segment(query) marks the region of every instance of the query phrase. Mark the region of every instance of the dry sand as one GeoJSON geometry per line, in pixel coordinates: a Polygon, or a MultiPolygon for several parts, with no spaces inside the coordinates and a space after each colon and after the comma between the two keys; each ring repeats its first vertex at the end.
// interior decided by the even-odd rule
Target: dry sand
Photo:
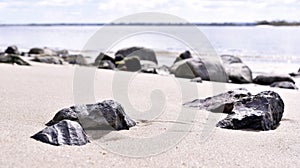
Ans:
{"type": "Polygon", "coordinates": [[[300,163],[300,134],[299,91],[273,88],[251,84],[243,85],[206,82],[199,84],[191,83],[186,80],[147,74],[138,74],[131,79],[129,84],[125,84],[128,89],[128,104],[124,98],[120,98],[122,91],[115,79],[124,76],[132,75],[132,73],[103,70],[96,70],[94,88],[94,100],[101,101],[105,99],[119,99],[129,116],[138,121],[138,125],[128,130],[118,131],[115,137],[116,131],[108,134],[99,139],[93,139],[85,146],[53,146],[31,139],[30,136],[45,128],[44,124],[50,120],[58,110],[74,104],[73,82],[75,67],[67,65],[62,66],[33,63],[33,66],[29,67],[0,64],[0,140],[1,148],[0,167],[87,167],[217,167],[298,167],[300,163]],[[280,94],[285,104],[284,116],[279,127],[275,130],[263,132],[221,129],[213,126],[223,115],[214,115],[205,111],[192,111],[188,109],[182,109],[181,103],[198,98],[202,98],[242,86],[253,93],[266,90],[274,90],[280,94]],[[163,101],[163,109],[155,109],[159,111],[151,122],[140,122],[147,110],[163,101]],[[163,152],[146,157],[130,157],[122,155],[127,152],[132,156],[141,156],[149,151],[156,150],[163,152]],[[195,112],[196,116],[191,118],[183,118],[178,116],[186,113],[188,117],[195,112]],[[156,143],[142,143],[155,138],[161,139],[156,143]],[[160,135],[169,130],[170,134],[176,136],[164,137],[160,135]],[[140,114],[132,113],[131,104],[140,114]],[[179,143],[168,146],[167,142],[178,141],[179,143]],[[152,90],[157,94],[152,94],[153,101],[151,103],[151,94],[152,90]],[[125,137],[130,137],[137,141],[132,141],[125,137]],[[184,92],[181,88],[189,88],[184,92]],[[159,98],[163,93],[164,99],[159,98]],[[109,149],[109,145],[115,145],[109,149]]]}

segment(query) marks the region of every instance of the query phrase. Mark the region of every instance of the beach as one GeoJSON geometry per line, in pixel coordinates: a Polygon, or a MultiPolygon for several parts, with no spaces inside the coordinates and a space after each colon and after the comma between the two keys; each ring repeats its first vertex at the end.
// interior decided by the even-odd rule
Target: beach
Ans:
{"type": "MultiPolygon", "coordinates": [[[[115,99],[113,82],[116,77],[135,74],[128,87],[128,99],[132,106],[141,112],[149,110],[152,104],[159,103],[151,100],[151,91],[159,89],[165,96],[165,105],[161,114],[157,115],[153,121],[145,122],[139,121],[140,118],[131,117],[137,121],[137,126],[117,132],[122,135],[140,139],[156,137],[171,128],[171,133],[177,133],[176,129],[172,129],[173,125],[187,124],[192,127],[183,130],[179,142],[156,154],[149,156],[139,157],[138,153],[131,153],[131,156],[121,155],[131,148],[119,148],[119,153],[106,148],[104,144],[120,144],[127,139],[106,138],[118,131],[107,134],[99,139],[91,139],[91,143],[81,146],[54,146],[34,140],[30,136],[45,128],[45,124],[61,109],[75,104],[73,83],[77,65],[55,65],[31,62],[32,66],[21,66],[6,64],[0,64],[0,100],[1,114],[0,125],[1,132],[0,139],[1,149],[0,165],[7,167],[51,167],[55,166],[64,167],[98,167],[102,166],[109,167],[238,167],[297,167],[300,163],[300,133],[300,115],[298,111],[299,97],[299,91],[286,89],[274,88],[253,84],[235,84],[204,81],[203,83],[192,83],[187,79],[181,79],[170,76],[162,76],[151,74],[124,72],[118,72],[109,70],[95,69],[94,86],[94,102],[85,102],[92,103],[108,99],[115,99]],[[232,130],[215,127],[205,128],[210,124],[207,119],[211,118],[211,113],[204,110],[194,110],[195,116],[184,121],[178,119],[179,113],[191,112],[190,110],[182,108],[182,103],[199,98],[203,98],[241,87],[248,89],[252,93],[268,90],[272,90],[278,93],[283,100],[285,105],[283,117],[278,128],[270,131],[232,130]],[[196,94],[189,94],[177,88],[183,85],[189,88],[197,88],[196,94]],[[206,135],[205,131],[209,131],[206,135]]],[[[128,104],[120,102],[124,107],[126,113],[130,116],[131,112],[128,104]]],[[[273,64],[274,69],[285,69],[286,64],[273,64]]],[[[263,69],[262,65],[248,65],[253,69],[263,69]]],[[[220,120],[225,115],[217,115],[214,120],[220,120]]],[[[289,67],[292,72],[297,70],[294,65],[289,67]]],[[[144,148],[151,149],[151,145],[144,148]]],[[[297,86],[300,81],[296,79],[297,86]]]]}

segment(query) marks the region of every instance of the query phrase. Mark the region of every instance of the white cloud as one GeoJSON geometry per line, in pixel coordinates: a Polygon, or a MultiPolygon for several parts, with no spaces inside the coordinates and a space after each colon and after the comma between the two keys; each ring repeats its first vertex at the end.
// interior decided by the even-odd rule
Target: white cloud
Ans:
{"type": "Polygon", "coordinates": [[[50,0],[52,1],[48,0],[41,0],[43,1],[39,1],[36,5],[41,6],[65,6],[80,5],[84,3],[84,0],[50,0]]]}

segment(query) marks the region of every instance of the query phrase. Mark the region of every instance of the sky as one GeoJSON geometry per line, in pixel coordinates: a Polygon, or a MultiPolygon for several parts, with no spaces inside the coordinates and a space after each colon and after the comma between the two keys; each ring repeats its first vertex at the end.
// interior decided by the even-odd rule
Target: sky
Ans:
{"type": "Polygon", "coordinates": [[[215,22],[253,22],[261,20],[277,20],[300,21],[300,0],[12,0],[0,0],[0,24],[19,23],[106,23],[113,22],[114,20],[124,16],[140,12],[162,12],[178,16],[190,22],[200,22],[204,23],[215,22]]]}

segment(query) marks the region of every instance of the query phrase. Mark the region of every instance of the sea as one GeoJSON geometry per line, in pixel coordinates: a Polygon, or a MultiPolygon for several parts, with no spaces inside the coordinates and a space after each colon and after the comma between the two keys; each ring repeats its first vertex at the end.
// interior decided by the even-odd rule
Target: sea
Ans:
{"type": "Polygon", "coordinates": [[[287,65],[292,65],[300,68],[300,27],[296,26],[282,26],[278,27],[270,26],[179,26],[136,26],[128,25],[118,26],[114,25],[98,26],[66,26],[0,26],[0,51],[4,51],[8,45],[17,45],[19,50],[26,52],[31,48],[36,47],[47,47],[55,49],[66,49],[71,53],[80,53],[86,56],[92,62],[101,51],[112,55],[119,49],[127,47],[136,46],[151,48],[157,51],[157,56],[160,64],[170,65],[178,54],[187,50],[194,50],[202,52],[205,54],[206,50],[200,47],[204,46],[214,51],[217,55],[228,54],[235,55],[241,57],[243,61],[250,63],[279,63],[287,65]]]}

